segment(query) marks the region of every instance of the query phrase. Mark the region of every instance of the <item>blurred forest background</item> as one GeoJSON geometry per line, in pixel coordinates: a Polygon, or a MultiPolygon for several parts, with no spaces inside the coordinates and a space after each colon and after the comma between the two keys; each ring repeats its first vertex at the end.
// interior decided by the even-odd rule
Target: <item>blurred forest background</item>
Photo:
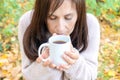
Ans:
{"type": "MultiPolygon", "coordinates": [[[[101,42],[99,52],[99,62],[98,75],[98,79],[96,80],[120,80],[120,0],[86,0],[87,4],[87,12],[93,13],[98,19],[100,23],[101,27],[101,42]]],[[[18,40],[17,35],[17,27],[20,16],[24,14],[27,11],[32,9],[34,4],[34,1],[36,0],[0,0],[0,80],[24,80],[21,73],[21,57],[20,53],[18,40]]]]}

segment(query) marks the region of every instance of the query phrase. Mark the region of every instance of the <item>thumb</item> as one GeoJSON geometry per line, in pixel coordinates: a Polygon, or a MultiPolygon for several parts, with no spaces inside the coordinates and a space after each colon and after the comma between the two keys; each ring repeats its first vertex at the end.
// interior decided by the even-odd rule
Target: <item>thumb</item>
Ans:
{"type": "Polygon", "coordinates": [[[47,46],[45,49],[44,47],[42,54],[41,55],[42,59],[44,59],[48,58],[49,54],[49,48],[47,46]]]}
{"type": "Polygon", "coordinates": [[[36,60],[36,62],[40,63],[42,60],[42,56],[40,55],[36,60]]]}

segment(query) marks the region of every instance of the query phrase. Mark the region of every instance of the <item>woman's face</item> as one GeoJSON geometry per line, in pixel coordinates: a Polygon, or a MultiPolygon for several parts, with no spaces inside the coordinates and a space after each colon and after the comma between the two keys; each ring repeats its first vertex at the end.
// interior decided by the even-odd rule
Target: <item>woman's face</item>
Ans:
{"type": "Polygon", "coordinates": [[[64,0],[63,4],[50,16],[51,12],[50,10],[47,20],[47,23],[48,29],[51,34],[55,33],[59,35],[70,35],[72,32],[75,26],[75,24],[77,20],[77,13],[75,3],[74,3],[70,0],[64,0]]]}

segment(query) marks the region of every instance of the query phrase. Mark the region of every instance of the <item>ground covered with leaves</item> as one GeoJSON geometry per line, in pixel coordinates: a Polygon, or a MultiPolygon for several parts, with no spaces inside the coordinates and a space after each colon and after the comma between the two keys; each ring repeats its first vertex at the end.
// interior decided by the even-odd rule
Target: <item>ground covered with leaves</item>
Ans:
{"type": "MultiPolygon", "coordinates": [[[[87,11],[94,14],[98,19],[100,23],[101,29],[101,39],[99,53],[99,62],[98,75],[98,79],[96,80],[120,80],[120,5],[119,7],[120,3],[119,0],[87,0],[87,11]]],[[[21,71],[21,57],[20,53],[18,40],[17,35],[17,27],[20,16],[28,10],[32,9],[33,5],[33,0],[1,0],[0,3],[0,80],[23,80],[22,74],[21,71]]]]}

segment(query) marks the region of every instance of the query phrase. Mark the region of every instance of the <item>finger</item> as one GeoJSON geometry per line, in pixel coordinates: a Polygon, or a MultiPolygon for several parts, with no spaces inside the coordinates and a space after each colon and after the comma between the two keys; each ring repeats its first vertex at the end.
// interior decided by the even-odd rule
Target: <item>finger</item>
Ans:
{"type": "Polygon", "coordinates": [[[65,63],[65,65],[63,64],[59,66],[57,66],[57,70],[64,71],[65,69],[69,69],[70,67],[70,65],[66,65],[65,63]]]}
{"type": "Polygon", "coordinates": [[[41,55],[44,59],[48,57],[49,55],[49,48],[47,47],[45,48],[44,48],[41,55]]]}
{"type": "Polygon", "coordinates": [[[56,66],[56,69],[59,70],[60,70],[60,66],[56,66]]]}
{"type": "Polygon", "coordinates": [[[78,59],[79,55],[77,52],[73,52],[67,51],[64,53],[71,58],[74,59],[78,59]]]}
{"type": "Polygon", "coordinates": [[[36,62],[40,63],[42,61],[42,57],[40,55],[36,60],[36,62]]]}
{"type": "Polygon", "coordinates": [[[60,69],[62,70],[69,69],[71,65],[62,64],[61,66],[60,64],[60,69]]]}
{"type": "Polygon", "coordinates": [[[45,67],[50,66],[48,65],[52,62],[48,59],[47,61],[43,62],[43,66],[45,67]]]}
{"type": "Polygon", "coordinates": [[[60,71],[61,71],[65,70],[60,66],[56,66],[56,69],[60,71]]]}
{"type": "Polygon", "coordinates": [[[73,49],[73,45],[71,43],[70,45],[70,50],[72,50],[73,49]]]}
{"type": "Polygon", "coordinates": [[[56,66],[56,65],[52,63],[50,63],[49,66],[50,68],[54,68],[55,70],[56,66]]]}
{"type": "Polygon", "coordinates": [[[71,58],[65,54],[64,53],[63,58],[67,63],[71,65],[72,64],[74,64],[76,60],[75,60],[71,58]]]}
{"type": "Polygon", "coordinates": [[[60,71],[63,71],[65,69],[60,66],[57,66],[56,69],[60,71]]]}
{"type": "Polygon", "coordinates": [[[70,44],[70,51],[69,52],[67,51],[64,53],[73,59],[78,59],[79,55],[79,51],[78,53],[77,49],[74,48],[72,44],[70,44]]]}

